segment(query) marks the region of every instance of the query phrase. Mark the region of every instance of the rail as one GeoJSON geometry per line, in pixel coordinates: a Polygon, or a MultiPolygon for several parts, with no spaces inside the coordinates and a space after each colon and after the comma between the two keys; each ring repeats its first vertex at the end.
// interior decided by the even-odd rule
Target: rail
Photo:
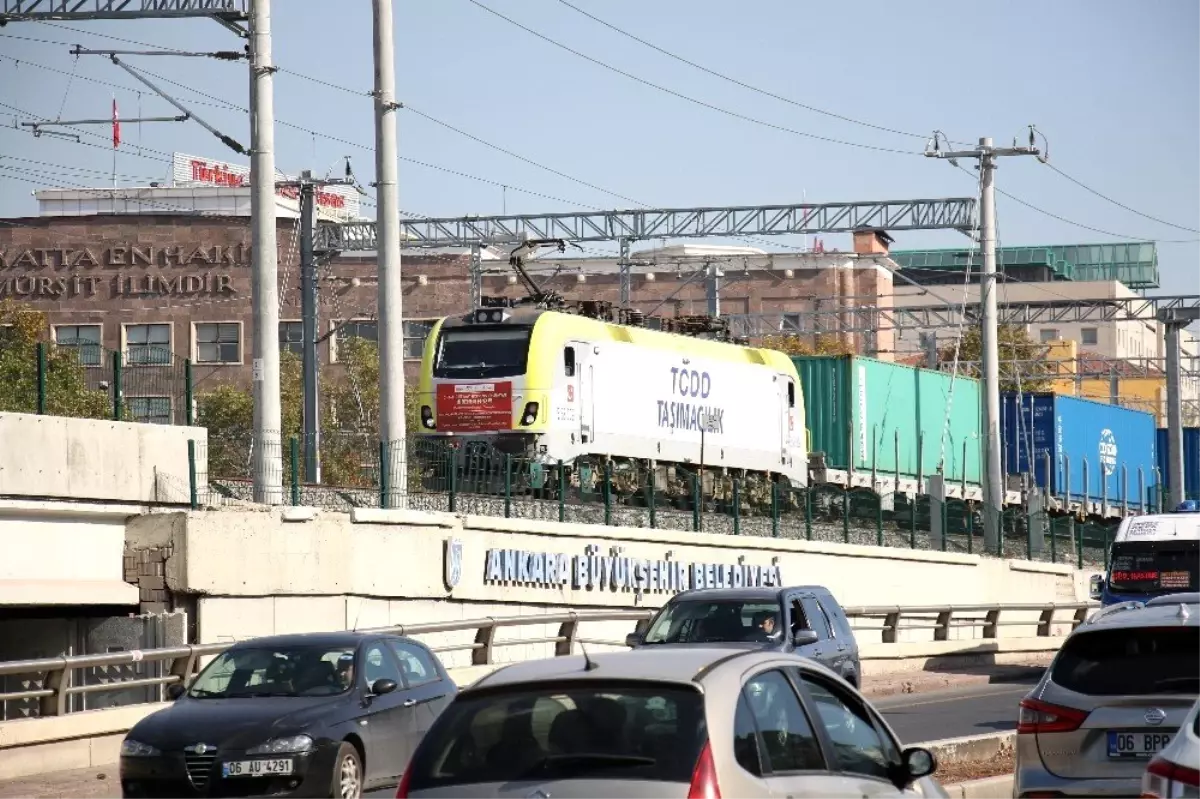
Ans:
{"type": "MultiPolygon", "coordinates": [[[[67,715],[70,696],[145,687],[162,687],[187,681],[198,672],[200,659],[226,651],[234,641],[112,653],[0,662],[0,678],[11,675],[43,675],[42,687],[0,693],[0,702],[38,699],[38,717],[67,715]],[[166,674],[73,686],[72,674],[80,669],[128,666],[146,663],[164,663],[166,674]]],[[[475,630],[472,642],[429,647],[438,654],[469,651],[472,666],[493,665],[498,647],[537,644],[554,644],[555,656],[571,655],[577,644],[624,646],[623,642],[588,639],[579,637],[579,625],[586,622],[630,621],[635,623],[648,621],[653,610],[585,611],[527,616],[492,617],[454,622],[385,626],[362,631],[410,636],[475,630]],[[497,638],[500,629],[533,624],[559,624],[557,634],[539,638],[497,638]]],[[[1086,619],[1088,611],[1099,606],[1092,602],[1067,603],[917,606],[857,606],[844,609],[850,619],[883,619],[882,627],[857,627],[853,629],[881,631],[883,644],[896,644],[898,634],[906,630],[933,629],[935,642],[949,640],[950,630],[960,627],[982,627],[982,639],[999,638],[999,628],[1006,625],[1032,626],[1033,620],[1000,620],[1001,613],[1038,613],[1037,636],[1049,637],[1058,611],[1072,611],[1072,630],[1086,619]],[[982,618],[954,618],[956,614],[983,614],[982,618]],[[918,623],[901,624],[906,617],[918,623]]]]}

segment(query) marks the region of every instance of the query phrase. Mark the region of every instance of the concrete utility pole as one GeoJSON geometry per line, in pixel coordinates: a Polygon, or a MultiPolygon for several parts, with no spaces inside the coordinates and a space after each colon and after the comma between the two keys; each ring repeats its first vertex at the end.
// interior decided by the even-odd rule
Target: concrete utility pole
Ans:
{"type": "Polygon", "coordinates": [[[297,180],[277,181],[275,187],[296,189],[299,193],[301,297],[303,331],[302,336],[303,411],[304,443],[304,473],[306,481],[320,483],[319,365],[317,353],[318,335],[318,278],[314,242],[314,229],[316,214],[316,189],[333,185],[356,186],[354,178],[314,179],[310,170],[304,170],[297,180]]]}
{"type": "Polygon", "coordinates": [[[1167,512],[1172,511],[1184,501],[1184,465],[1182,399],[1181,331],[1188,325],[1200,319],[1200,308],[1169,308],[1160,310],[1157,315],[1158,321],[1164,325],[1165,340],[1169,482],[1167,512]]]}
{"type": "Polygon", "coordinates": [[[253,340],[252,365],[254,410],[253,485],[254,502],[280,505],[283,497],[283,486],[278,325],[279,312],[276,220],[273,94],[273,73],[271,43],[271,0],[252,0],[250,5],[251,219],[253,340]]]}
{"type": "Polygon", "coordinates": [[[384,446],[380,475],[384,502],[387,507],[404,507],[407,492],[405,390],[403,354],[400,217],[398,194],[398,152],[396,114],[401,105],[395,101],[395,66],[392,0],[373,0],[375,79],[374,87],[376,138],[376,152],[378,291],[378,336],[380,363],[380,439],[384,446]]]}
{"type": "Polygon", "coordinates": [[[1005,495],[1005,479],[1001,457],[998,332],[998,317],[996,295],[996,232],[994,174],[997,156],[1040,155],[1040,151],[1033,146],[1031,129],[1031,147],[995,148],[990,137],[981,138],[975,150],[943,152],[939,150],[937,138],[932,142],[932,149],[927,148],[925,156],[948,159],[956,167],[958,158],[973,158],[979,161],[981,186],[980,209],[980,246],[983,261],[980,285],[982,313],[982,364],[984,400],[985,479],[984,484],[984,544],[988,551],[994,551],[1000,541],[1002,512],[1005,495]]]}

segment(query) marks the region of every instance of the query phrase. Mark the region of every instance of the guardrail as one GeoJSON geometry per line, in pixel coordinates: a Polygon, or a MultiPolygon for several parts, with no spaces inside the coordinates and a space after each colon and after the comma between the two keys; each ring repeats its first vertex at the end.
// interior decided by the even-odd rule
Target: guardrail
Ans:
{"type": "MultiPolygon", "coordinates": [[[[200,659],[227,650],[234,642],[224,642],[125,652],[0,662],[0,675],[44,675],[41,688],[0,693],[0,702],[37,699],[40,718],[68,714],[70,696],[143,687],[162,687],[187,681],[198,672],[200,659]],[[72,676],[77,670],[139,664],[158,663],[165,665],[165,674],[91,684],[73,685],[72,676]]],[[[429,647],[438,654],[469,651],[472,666],[493,665],[498,647],[554,643],[555,656],[571,655],[577,643],[624,647],[624,642],[579,638],[579,624],[586,622],[628,621],[645,623],[654,611],[642,610],[568,612],[533,616],[492,617],[454,622],[401,625],[372,628],[363,631],[409,636],[475,630],[473,642],[429,647]],[[500,629],[533,624],[559,624],[557,635],[536,638],[496,638],[500,629]]],[[[1086,619],[1088,610],[1099,606],[1092,602],[1032,604],[916,606],[858,606],[844,609],[849,618],[882,618],[882,627],[854,626],[856,630],[880,630],[884,644],[895,644],[900,631],[932,628],[935,642],[950,640],[950,630],[961,627],[982,628],[982,639],[997,639],[1000,626],[1010,625],[1032,626],[1035,622],[1028,620],[1000,620],[1001,613],[1038,612],[1037,636],[1050,637],[1056,612],[1070,610],[1072,630],[1086,619]],[[984,614],[981,618],[954,618],[956,614],[984,614]],[[916,623],[902,624],[904,617],[915,618],[916,623]]]]}

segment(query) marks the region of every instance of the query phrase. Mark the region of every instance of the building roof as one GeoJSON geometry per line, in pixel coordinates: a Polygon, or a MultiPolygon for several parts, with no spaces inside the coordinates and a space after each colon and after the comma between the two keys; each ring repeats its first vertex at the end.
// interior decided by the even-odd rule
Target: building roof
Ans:
{"type": "MultiPolygon", "coordinates": [[[[1128,242],[1126,243],[1047,245],[1020,247],[1002,247],[997,249],[998,269],[1004,266],[1033,265],[1050,267],[1063,279],[1078,281],[1097,281],[1116,280],[1133,289],[1157,288],[1159,284],[1158,260],[1156,246],[1153,242],[1128,242]]],[[[927,250],[893,250],[890,255],[902,268],[923,269],[962,270],[966,265],[969,251],[963,248],[927,250]]],[[[981,266],[981,255],[977,247],[973,252],[972,266],[981,266]]]]}

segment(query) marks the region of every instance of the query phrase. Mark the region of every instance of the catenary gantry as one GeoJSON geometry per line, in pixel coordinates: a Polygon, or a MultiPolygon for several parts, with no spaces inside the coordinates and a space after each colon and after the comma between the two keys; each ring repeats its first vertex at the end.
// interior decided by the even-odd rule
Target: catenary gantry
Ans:
{"type": "MultiPolygon", "coordinates": [[[[570,242],[637,241],[660,238],[732,238],[756,236],[850,232],[861,229],[900,230],[971,230],[975,198],[945,198],[868,202],[592,211],[475,217],[401,219],[402,237],[409,247],[467,247],[483,244],[518,243],[527,239],[563,239],[570,242]]],[[[374,251],[376,244],[375,222],[357,222],[323,226],[317,234],[317,248],[326,251],[374,251]]]]}

